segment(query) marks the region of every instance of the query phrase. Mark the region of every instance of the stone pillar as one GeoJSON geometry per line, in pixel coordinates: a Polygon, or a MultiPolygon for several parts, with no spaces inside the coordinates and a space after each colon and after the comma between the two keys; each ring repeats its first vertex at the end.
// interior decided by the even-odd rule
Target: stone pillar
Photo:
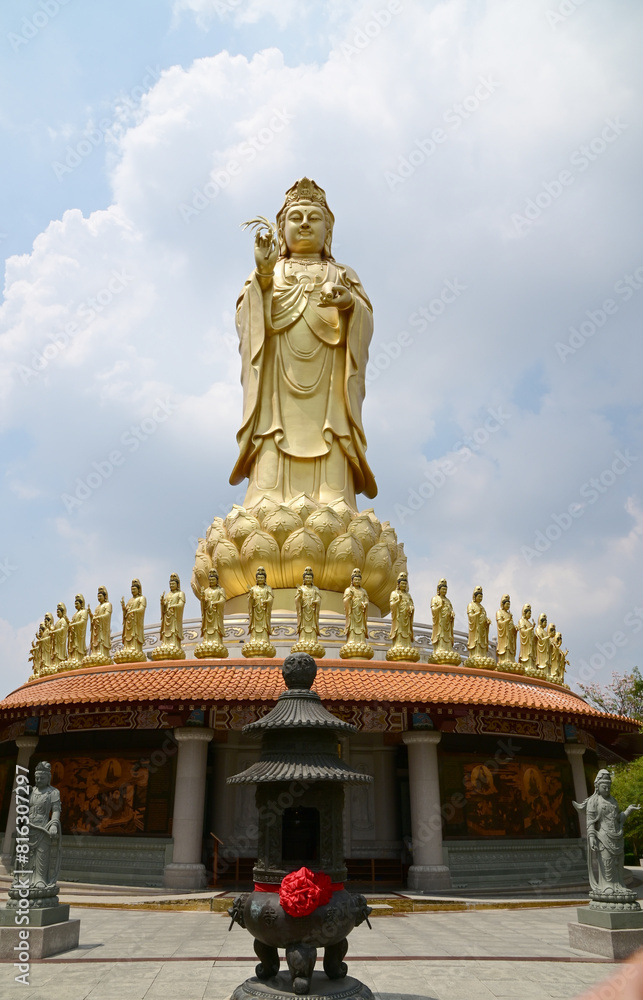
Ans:
{"type": "Polygon", "coordinates": [[[184,727],[173,730],[178,746],[178,753],[175,784],[173,823],[173,853],[172,862],[164,867],[164,883],[167,888],[188,890],[204,888],[206,881],[205,866],[201,863],[206,771],[208,744],[213,739],[214,731],[210,729],[184,727]]]}
{"type": "Polygon", "coordinates": [[[375,777],[375,799],[376,803],[375,816],[376,838],[378,846],[378,857],[396,856],[399,860],[401,845],[399,832],[398,803],[396,776],[396,762],[397,746],[382,746],[374,749],[373,758],[375,777]]]}
{"type": "MultiPolygon", "coordinates": [[[[0,870],[4,870],[5,874],[12,874],[11,867],[12,859],[13,837],[16,827],[16,803],[15,798],[16,778],[14,777],[6,828],[0,860],[0,870]]],[[[15,742],[18,748],[18,752],[16,764],[28,768],[30,759],[38,743],[38,736],[18,736],[15,742]]],[[[18,772],[16,767],[16,776],[18,772]]]]}
{"type": "MultiPolygon", "coordinates": [[[[575,800],[579,803],[584,802],[588,795],[584,768],[583,763],[583,757],[586,747],[580,744],[565,744],[564,748],[569,760],[572,772],[574,787],[575,800]]],[[[581,833],[581,837],[586,838],[587,834],[586,825],[586,812],[583,810],[578,813],[581,833]]]]}
{"type": "Polygon", "coordinates": [[[408,877],[409,888],[422,891],[451,888],[450,870],[443,864],[442,843],[442,823],[437,752],[437,745],[441,738],[441,733],[434,731],[410,731],[404,733],[403,740],[408,748],[411,818],[413,850],[413,863],[409,870],[408,877]]]}

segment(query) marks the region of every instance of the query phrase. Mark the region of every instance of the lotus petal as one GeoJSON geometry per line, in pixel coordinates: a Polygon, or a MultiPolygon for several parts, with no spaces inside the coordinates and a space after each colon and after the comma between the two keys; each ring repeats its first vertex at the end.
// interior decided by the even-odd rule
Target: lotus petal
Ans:
{"type": "Polygon", "coordinates": [[[341,517],[346,529],[354,517],[357,516],[357,511],[350,506],[343,498],[331,502],[328,506],[341,517]]]}
{"type": "Polygon", "coordinates": [[[350,522],[348,526],[348,532],[358,538],[366,553],[377,542],[378,534],[374,525],[367,513],[361,513],[350,522]]]}
{"type": "Polygon", "coordinates": [[[275,510],[266,514],[263,524],[263,530],[270,533],[277,541],[279,548],[281,548],[288,537],[304,525],[300,515],[287,506],[282,504],[277,506],[275,510]]]}
{"type": "Polygon", "coordinates": [[[271,498],[264,496],[256,505],[252,507],[250,513],[254,515],[259,521],[262,526],[265,516],[279,508],[279,504],[271,498]]]}
{"type": "Polygon", "coordinates": [[[256,573],[258,566],[263,566],[266,571],[268,585],[274,588],[284,588],[283,577],[281,570],[280,555],[278,543],[272,536],[262,529],[257,529],[247,537],[242,547],[240,556],[247,587],[255,584],[256,573]]]}
{"type": "Polygon", "coordinates": [[[320,504],[316,501],[306,494],[302,493],[289,502],[288,506],[300,516],[303,524],[312,513],[320,508],[320,504]]]}
{"type": "Polygon", "coordinates": [[[292,588],[301,584],[304,569],[308,566],[312,567],[314,573],[318,576],[323,573],[323,569],[325,558],[325,551],[323,543],[316,534],[303,527],[293,533],[285,542],[282,549],[282,570],[285,587],[292,588]]]}
{"type": "Polygon", "coordinates": [[[360,541],[355,535],[346,532],[331,542],[326,554],[326,561],[325,568],[320,581],[316,581],[321,588],[342,593],[350,584],[352,570],[356,567],[361,569],[364,563],[365,553],[360,541]]]}
{"type": "Polygon", "coordinates": [[[206,543],[204,539],[199,539],[191,581],[191,587],[196,597],[200,600],[201,593],[208,584],[208,575],[209,571],[212,567],[212,561],[206,550],[206,543]]]}
{"type": "Polygon", "coordinates": [[[257,518],[248,512],[245,508],[234,505],[232,510],[227,516],[224,522],[228,538],[233,541],[237,548],[241,549],[246,538],[253,532],[261,527],[257,518]]]}
{"type": "Polygon", "coordinates": [[[240,561],[239,553],[235,545],[227,539],[221,539],[217,544],[214,554],[213,563],[219,575],[219,582],[226,592],[228,599],[246,592],[247,587],[245,576],[240,561]]]}
{"type": "Polygon", "coordinates": [[[388,547],[384,541],[379,541],[367,552],[362,574],[362,582],[369,595],[371,601],[379,607],[383,614],[387,614],[389,610],[389,595],[395,585],[391,586],[392,576],[391,577],[392,564],[388,547]]]}
{"type": "Polygon", "coordinates": [[[323,543],[326,550],[331,542],[345,531],[345,525],[343,520],[330,506],[325,506],[314,512],[309,516],[306,522],[306,529],[314,531],[323,543]]]}

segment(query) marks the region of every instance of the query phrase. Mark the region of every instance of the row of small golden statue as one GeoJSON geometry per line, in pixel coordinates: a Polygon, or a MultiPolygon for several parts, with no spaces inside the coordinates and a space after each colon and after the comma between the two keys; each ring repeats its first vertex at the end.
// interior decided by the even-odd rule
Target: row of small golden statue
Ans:
{"type": "MultiPolygon", "coordinates": [[[[139,579],[132,580],[130,600],[121,599],[123,620],[122,647],[110,656],[111,606],[105,586],[98,589],[98,604],[94,612],[86,608],[83,594],[76,594],[74,615],[69,620],[64,603],[57,604],[57,622],[47,613],[32,644],[33,675],[38,676],[78,667],[147,661],[144,646],[144,617],[147,604],[139,579]],[[86,630],[90,622],[90,650],[86,646],[86,630]]],[[[517,627],[512,618],[509,595],[503,595],[496,617],[498,630],[497,661],[489,655],[489,619],[482,604],[483,588],[476,587],[467,609],[469,627],[466,666],[500,670],[545,678],[563,684],[568,651],[562,649],[562,636],[553,623],[547,626],[547,615],[541,613],[537,626],[531,619],[531,605],[525,604],[517,627]],[[521,635],[519,656],[516,662],[517,634],[521,635]]],[[[248,619],[249,641],[242,645],[243,656],[273,658],[277,652],[271,641],[273,594],[263,567],[257,568],[255,585],[248,590],[248,619]]],[[[368,640],[369,596],[363,587],[360,569],[354,569],[344,597],[346,643],[340,648],[340,658],[372,659],[374,651],[368,640]]],[[[196,658],[226,658],[224,611],[226,596],[215,569],[209,570],[209,585],[201,592],[202,640],[193,650],[196,658]]],[[[413,644],[414,608],[406,572],[400,573],[390,597],[391,621],[391,645],[386,653],[387,660],[418,662],[420,653],[413,644]]],[[[298,638],[291,651],[306,652],[318,659],[326,655],[320,640],[321,593],[315,584],[312,567],[306,567],[295,597],[298,638]]],[[[182,646],[185,597],[177,574],[171,574],[168,591],[161,595],[160,644],[148,655],[151,660],[185,659],[182,646]]],[[[453,629],[455,614],[447,593],[447,580],[441,579],[431,603],[433,663],[458,665],[462,660],[454,648],[453,629]]]]}

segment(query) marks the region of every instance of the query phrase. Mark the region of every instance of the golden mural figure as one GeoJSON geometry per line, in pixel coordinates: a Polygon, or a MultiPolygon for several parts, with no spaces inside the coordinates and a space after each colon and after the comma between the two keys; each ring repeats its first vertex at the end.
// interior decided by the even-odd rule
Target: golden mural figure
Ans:
{"type": "Polygon", "coordinates": [[[68,639],[68,659],[66,669],[74,669],[81,666],[84,658],[87,654],[86,637],[89,612],[85,605],[85,597],[81,594],[75,594],[75,612],[69,622],[68,639]]]}
{"type": "Polygon", "coordinates": [[[477,586],[473,591],[472,600],[468,605],[467,610],[469,629],[467,647],[469,651],[469,656],[464,665],[471,667],[482,667],[493,670],[496,666],[496,661],[488,655],[488,641],[490,621],[482,604],[483,590],[481,586],[477,586]]]}
{"type": "Polygon", "coordinates": [[[90,610],[90,653],[83,659],[83,665],[88,666],[109,665],[114,662],[111,656],[111,626],[112,606],[108,599],[108,592],[106,587],[100,585],[97,592],[98,603],[93,613],[90,610]]]}
{"type": "Polygon", "coordinates": [[[121,604],[123,619],[122,637],[123,647],[114,654],[115,663],[138,662],[143,662],[147,659],[143,652],[144,636],[144,618],[147,602],[142,593],[142,588],[139,579],[133,579],[131,586],[131,597],[126,604],[123,596],[121,600],[121,604]]]}
{"type": "Polygon", "coordinates": [[[386,656],[387,661],[406,661],[417,662],[420,657],[419,650],[413,646],[414,636],[414,603],[408,588],[408,575],[405,571],[398,575],[397,588],[390,594],[391,627],[390,636],[392,644],[387,651],[386,656]]]}
{"type": "Polygon", "coordinates": [[[271,617],[272,607],[274,598],[272,588],[267,585],[266,571],[261,565],[256,572],[256,583],[248,590],[248,604],[250,640],[242,645],[242,654],[247,657],[264,657],[271,658],[276,655],[276,649],[269,639],[272,632],[271,617]]]}
{"type": "Polygon", "coordinates": [[[346,620],[346,629],[347,641],[340,649],[340,657],[344,659],[356,658],[371,659],[374,655],[374,650],[368,642],[368,621],[369,599],[368,594],[362,586],[362,575],[359,568],[355,568],[351,575],[351,583],[344,593],[344,604],[346,620]]]}
{"type": "Polygon", "coordinates": [[[57,606],[57,621],[54,623],[52,631],[52,665],[55,670],[59,670],[67,660],[67,644],[69,624],[69,620],[67,616],[66,605],[61,601],[57,606]]]}
{"type": "Polygon", "coordinates": [[[305,652],[317,659],[324,657],[326,651],[319,641],[320,627],[321,594],[314,582],[314,575],[311,567],[306,567],[303,574],[303,583],[297,587],[295,598],[295,606],[297,618],[298,641],[291,647],[291,652],[305,652]]]}
{"type": "Polygon", "coordinates": [[[526,603],[523,607],[522,611],[522,615],[519,621],[518,627],[520,635],[520,644],[519,663],[525,674],[532,676],[536,670],[536,655],[535,622],[531,619],[532,609],[530,603],[526,603]]]}
{"type": "Polygon", "coordinates": [[[162,594],[160,600],[161,615],[160,644],[150,653],[150,659],[155,661],[169,659],[185,659],[186,655],[181,645],[183,638],[183,613],[186,600],[185,594],[180,588],[180,579],[177,573],[171,573],[169,580],[169,591],[162,594]]]}
{"type": "Polygon", "coordinates": [[[431,639],[433,648],[430,660],[431,663],[457,665],[461,664],[461,658],[453,647],[453,633],[455,614],[451,601],[447,596],[447,580],[443,578],[438,581],[436,592],[431,601],[432,621],[432,635],[431,639]]]}
{"type": "Polygon", "coordinates": [[[372,306],[353,269],[336,263],[331,253],[334,217],[327,204],[324,190],[313,181],[303,177],[287,191],[275,228],[263,217],[245,224],[257,228],[254,251],[256,267],[238,298],[236,320],[242,361],[243,419],[237,438],[240,453],[229,480],[234,485],[249,480],[244,506],[249,509],[265,497],[286,504],[303,493],[323,504],[343,499],[356,510],[356,492],[375,498],[378,489],[365,457],[366,442],[361,413],[365,390],[365,372],[373,329],[372,306]]]}
{"type": "Polygon", "coordinates": [[[194,654],[197,658],[228,658],[228,650],[223,641],[225,627],[224,622],[224,607],[226,599],[225,591],[219,584],[218,574],[215,569],[211,569],[208,574],[208,585],[201,594],[201,607],[202,619],[201,630],[202,642],[195,647],[194,654]]]}
{"type": "Polygon", "coordinates": [[[515,657],[516,653],[517,627],[514,622],[510,607],[510,595],[506,594],[501,597],[500,607],[496,613],[498,639],[497,644],[497,653],[498,667],[515,673],[516,667],[515,657]]]}

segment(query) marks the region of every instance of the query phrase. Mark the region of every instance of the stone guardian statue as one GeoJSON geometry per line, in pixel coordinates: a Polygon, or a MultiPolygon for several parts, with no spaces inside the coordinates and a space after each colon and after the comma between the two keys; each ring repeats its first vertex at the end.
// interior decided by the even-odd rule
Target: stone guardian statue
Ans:
{"type": "Polygon", "coordinates": [[[577,811],[586,811],[588,851],[588,871],[590,886],[590,909],[607,910],[640,910],[636,891],[627,888],[624,883],[624,825],[627,818],[633,811],[640,809],[640,805],[629,805],[623,812],[611,794],[611,776],[607,770],[600,770],[596,776],[593,794],[582,803],[573,803],[577,811]]]}

